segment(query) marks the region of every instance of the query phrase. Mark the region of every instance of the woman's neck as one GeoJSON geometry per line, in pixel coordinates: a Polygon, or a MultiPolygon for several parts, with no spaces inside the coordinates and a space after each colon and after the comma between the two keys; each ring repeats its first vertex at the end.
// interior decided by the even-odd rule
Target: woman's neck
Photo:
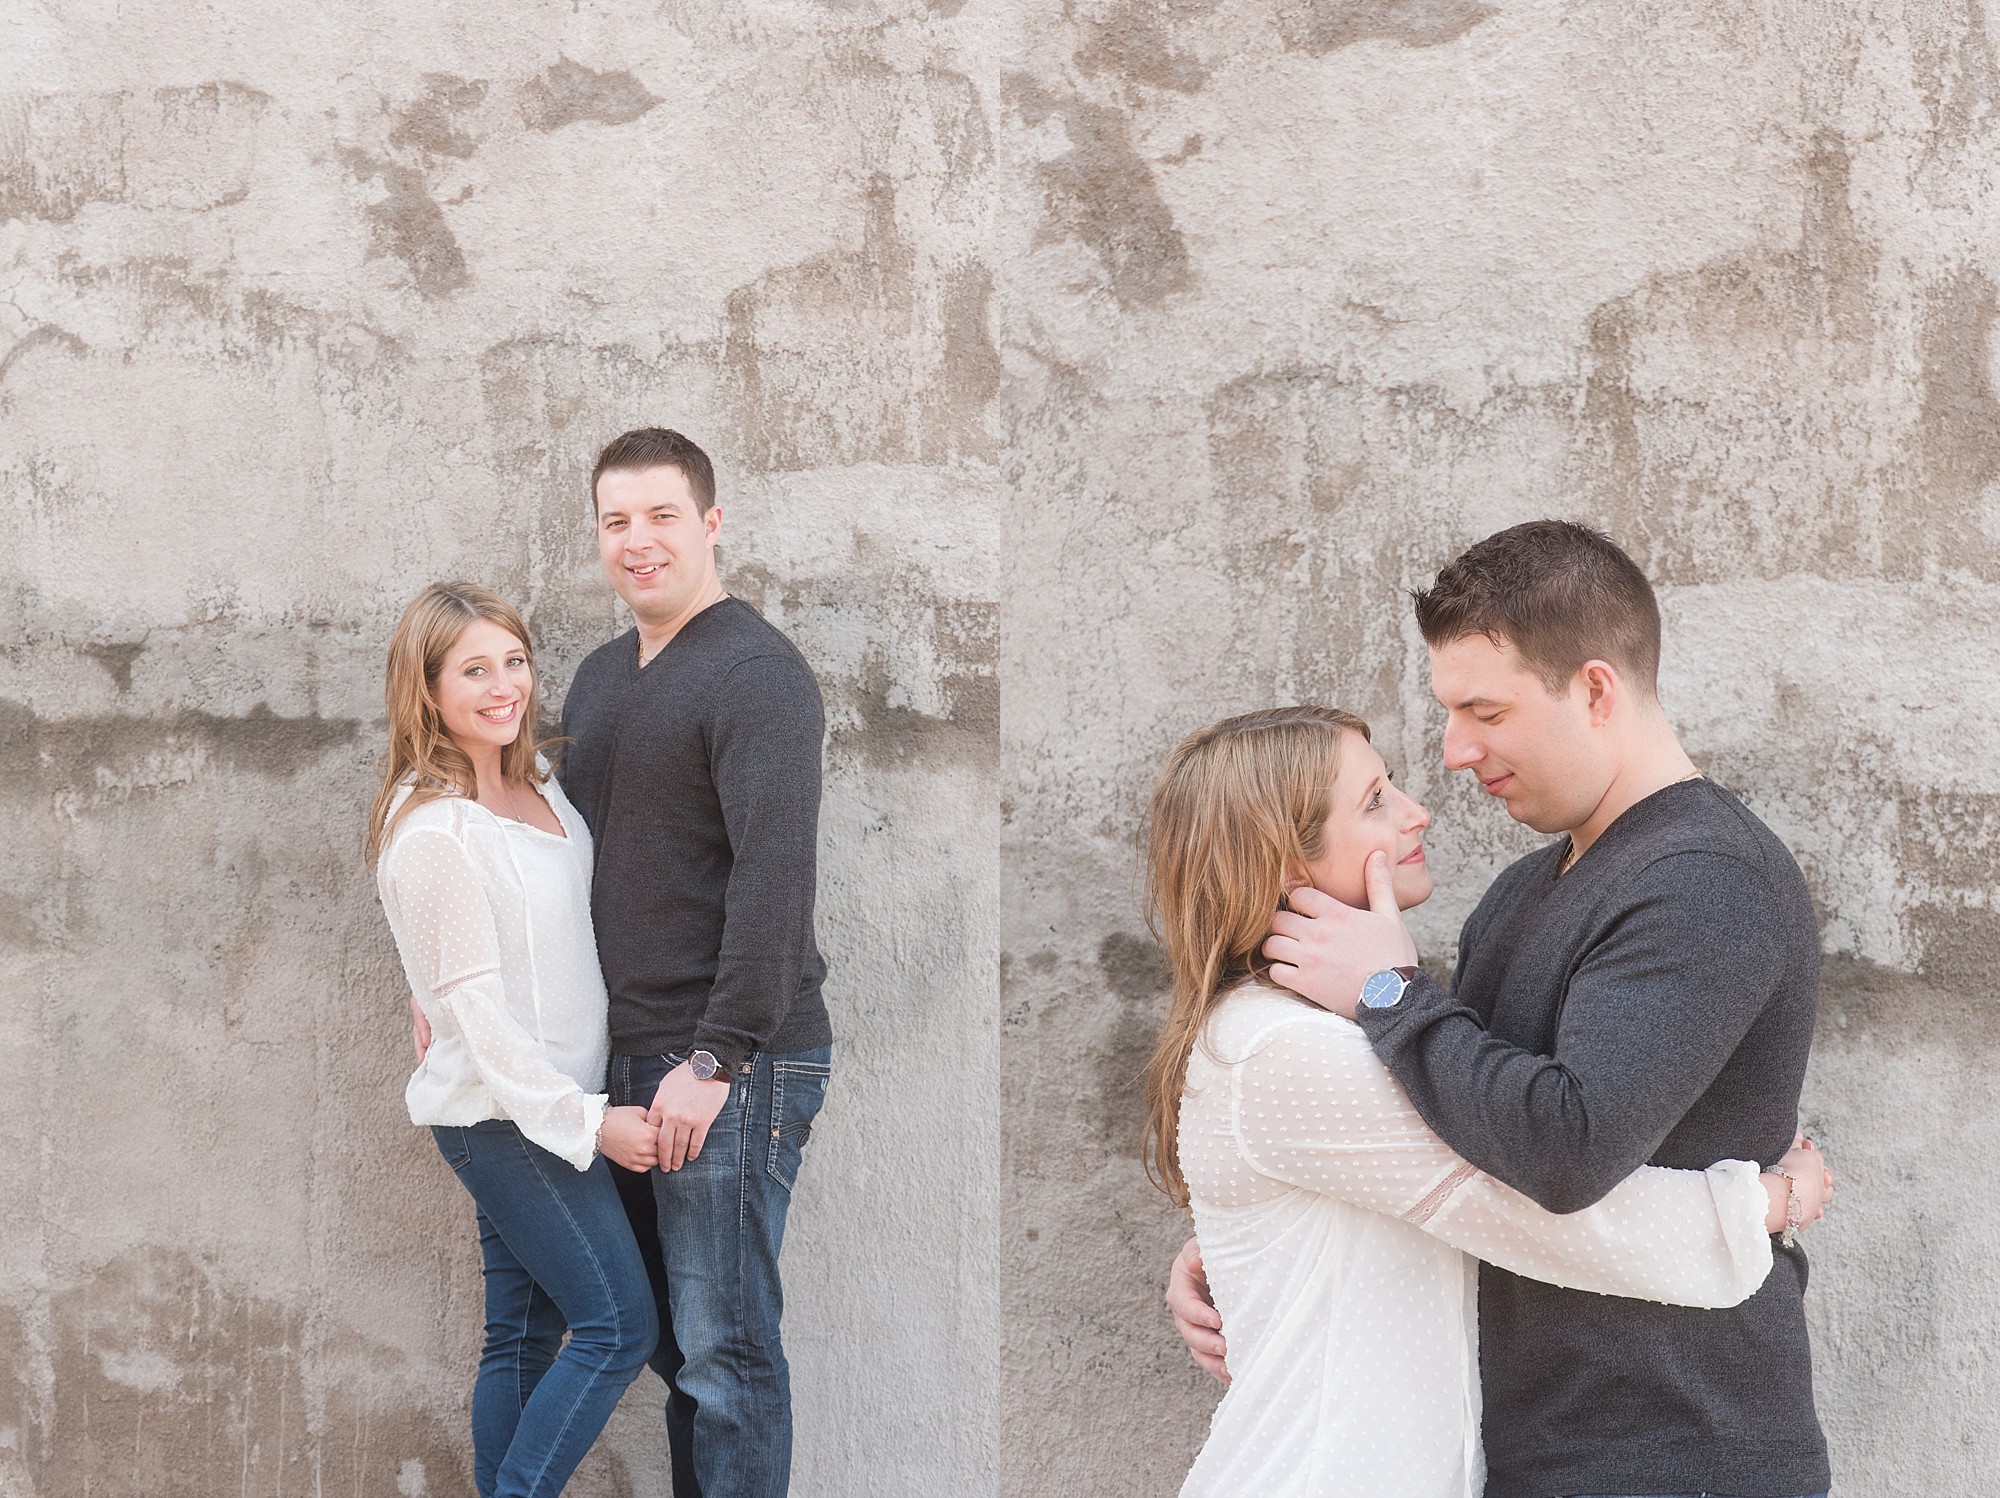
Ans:
{"type": "Polygon", "coordinates": [[[466,746],[462,744],[458,746],[471,763],[475,779],[474,794],[478,796],[501,789],[504,783],[503,758],[501,748],[492,745],[466,746]]]}

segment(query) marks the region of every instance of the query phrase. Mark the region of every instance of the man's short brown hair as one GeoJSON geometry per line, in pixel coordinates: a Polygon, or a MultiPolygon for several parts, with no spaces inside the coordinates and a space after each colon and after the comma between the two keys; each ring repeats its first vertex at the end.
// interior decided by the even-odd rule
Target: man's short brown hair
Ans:
{"type": "Polygon", "coordinates": [[[1661,632],[1658,604],[1645,574],[1607,535],[1570,521],[1540,520],[1515,526],[1483,539],[1441,569],[1429,590],[1412,590],[1419,627],[1429,647],[1438,648],[1477,634],[1512,646],[1552,694],[1560,694],[1587,660],[1605,659],[1649,695],[1656,695],[1661,632]]]}
{"type": "Polygon", "coordinates": [[[713,464],[706,453],[692,440],[673,430],[654,427],[631,430],[612,440],[599,455],[591,476],[590,495],[594,514],[597,506],[597,481],[606,471],[630,471],[673,466],[682,472],[697,503],[698,512],[705,515],[715,504],[716,488],[713,464]]]}

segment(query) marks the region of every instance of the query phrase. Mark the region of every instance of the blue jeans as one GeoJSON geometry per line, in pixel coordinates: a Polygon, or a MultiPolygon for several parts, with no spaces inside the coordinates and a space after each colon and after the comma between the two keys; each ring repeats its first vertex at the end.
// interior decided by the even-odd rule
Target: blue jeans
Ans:
{"type": "MultiPolygon", "coordinates": [[[[754,1055],[743,1062],[697,1158],[678,1170],[636,1175],[614,1167],[613,1173],[650,1274],[660,1314],[660,1336],[653,1364],[667,1385],[666,1421],[675,1498],[782,1498],[788,1490],[792,1437],[788,1368],[779,1336],[782,1298],[778,1263],[791,1192],[811,1125],[823,1102],[830,1072],[830,1047],[795,1053],[754,1055]]],[[[650,1106],[660,1081],[685,1055],[612,1057],[608,1087],[613,1105],[650,1106]]]]}
{"type": "Polygon", "coordinates": [[[584,1172],[527,1140],[512,1121],[489,1121],[466,1126],[435,1126],[432,1131],[443,1156],[475,1202],[482,1246],[487,1327],[471,1412],[478,1498],[538,1498],[559,1493],[656,1345],[658,1321],[643,1261],[620,1204],[608,1161],[600,1157],[584,1172]]]}

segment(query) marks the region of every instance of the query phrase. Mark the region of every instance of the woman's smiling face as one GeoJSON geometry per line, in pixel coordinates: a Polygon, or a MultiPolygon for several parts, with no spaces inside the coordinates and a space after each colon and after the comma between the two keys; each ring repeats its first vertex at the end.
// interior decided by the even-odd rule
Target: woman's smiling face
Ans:
{"type": "Polygon", "coordinates": [[[469,623],[444,658],[434,689],[444,729],[462,749],[476,756],[481,748],[501,749],[515,741],[523,728],[521,717],[533,685],[533,671],[525,645],[506,629],[482,617],[469,623]]]}
{"type": "Polygon", "coordinates": [[[1387,855],[1398,906],[1407,909],[1428,899],[1434,887],[1425,859],[1422,836],[1431,819],[1426,809],[1394,786],[1380,754],[1358,734],[1346,733],[1341,747],[1340,768],[1331,798],[1331,810],[1322,831],[1319,855],[1306,866],[1307,883],[1350,906],[1366,907],[1365,862],[1378,849],[1387,855]]]}

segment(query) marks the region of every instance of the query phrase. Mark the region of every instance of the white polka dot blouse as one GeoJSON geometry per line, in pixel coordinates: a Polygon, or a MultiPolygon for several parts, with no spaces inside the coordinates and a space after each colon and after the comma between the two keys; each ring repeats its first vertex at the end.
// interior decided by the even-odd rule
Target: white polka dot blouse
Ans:
{"type": "Polygon", "coordinates": [[[405,1089],[410,1118],[419,1125],[463,1125],[494,1119],[511,1119],[529,1140],[583,1170],[590,1166],[607,1097],[602,1090],[608,1057],[607,1002],[589,912],[592,850],[588,828],[553,778],[539,788],[565,829],[562,837],[497,815],[468,798],[450,797],[420,805],[400,822],[377,864],[377,886],[414,996],[432,1026],[432,1044],[405,1089]]]}

